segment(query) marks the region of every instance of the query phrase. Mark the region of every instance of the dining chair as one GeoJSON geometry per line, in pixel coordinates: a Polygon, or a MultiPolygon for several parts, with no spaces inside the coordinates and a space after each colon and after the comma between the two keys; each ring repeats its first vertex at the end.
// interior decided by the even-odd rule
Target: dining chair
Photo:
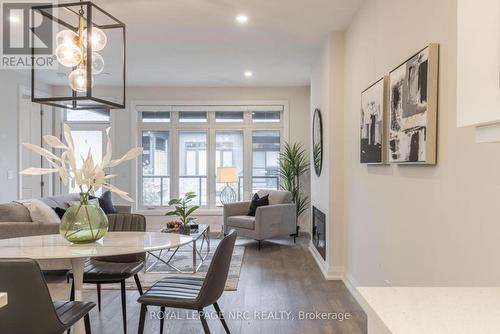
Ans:
{"type": "MultiPolygon", "coordinates": [[[[101,311],[101,284],[120,284],[123,326],[124,333],[127,333],[126,296],[126,289],[125,280],[133,276],[140,295],[144,294],[142,288],[138,275],[139,271],[143,268],[145,260],[145,253],[139,253],[137,254],[123,255],[93,258],[86,261],[84,268],[83,283],[88,284],[96,284],[97,288],[98,310],[101,311]]],[[[126,213],[108,214],[109,226],[108,231],[113,232],[142,232],[146,231],[146,220],[143,215],[126,213]]],[[[72,283],[70,300],[74,300],[74,284],[72,283]]],[[[71,271],[68,278],[73,278],[71,271]]]]}
{"type": "MultiPolygon", "coordinates": [[[[165,307],[188,309],[199,311],[201,321],[205,333],[210,333],[208,325],[203,309],[209,305],[213,305],[224,328],[226,333],[230,333],[229,329],[217,302],[224,291],[237,234],[235,230],[231,230],[228,235],[221,240],[215,252],[205,278],[181,277],[168,277],[162,279],[156,283],[137,300],[141,305],[138,333],[143,334],[145,322],[146,313],[148,305],[159,306],[162,313],[165,312],[165,307]]],[[[163,315],[160,321],[160,333],[163,334],[164,320],[163,315]]]]}
{"type": "Polygon", "coordinates": [[[37,262],[31,259],[0,259],[0,291],[8,292],[8,305],[0,309],[0,333],[31,333],[44,334],[63,333],[83,317],[86,333],[91,334],[89,311],[96,306],[94,302],[69,301],[52,301],[46,282],[37,262]]]}

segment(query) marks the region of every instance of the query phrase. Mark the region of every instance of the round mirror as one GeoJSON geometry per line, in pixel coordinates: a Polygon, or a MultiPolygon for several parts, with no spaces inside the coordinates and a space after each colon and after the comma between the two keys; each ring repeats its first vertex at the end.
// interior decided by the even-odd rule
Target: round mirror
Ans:
{"type": "Polygon", "coordinates": [[[318,177],[321,175],[322,168],[323,152],[322,124],[322,120],[321,113],[319,109],[315,109],[313,119],[313,127],[312,131],[313,139],[313,152],[314,166],[315,172],[318,177]]]}

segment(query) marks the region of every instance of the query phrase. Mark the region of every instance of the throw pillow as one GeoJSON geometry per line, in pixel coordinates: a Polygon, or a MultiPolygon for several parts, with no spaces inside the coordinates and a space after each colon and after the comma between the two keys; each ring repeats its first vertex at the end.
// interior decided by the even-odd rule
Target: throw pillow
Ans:
{"type": "Polygon", "coordinates": [[[59,224],[61,222],[58,216],[52,208],[43,202],[37,199],[31,199],[27,200],[22,200],[16,201],[25,206],[29,211],[32,222],[37,223],[55,223],[59,224]]]}
{"type": "Polygon", "coordinates": [[[58,215],[60,219],[62,219],[66,211],[67,210],[59,207],[56,207],[54,208],[53,209],[57,215],[58,215]]]}
{"type": "Polygon", "coordinates": [[[269,194],[260,198],[258,194],[255,194],[253,195],[248,214],[246,215],[251,216],[255,216],[257,208],[261,206],[265,206],[269,205],[269,194]]]}
{"type": "Polygon", "coordinates": [[[98,200],[99,200],[99,204],[101,208],[104,212],[106,214],[112,214],[117,213],[117,211],[113,204],[112,199],[111,193],[109,190],[104,192],[98,200]]]}

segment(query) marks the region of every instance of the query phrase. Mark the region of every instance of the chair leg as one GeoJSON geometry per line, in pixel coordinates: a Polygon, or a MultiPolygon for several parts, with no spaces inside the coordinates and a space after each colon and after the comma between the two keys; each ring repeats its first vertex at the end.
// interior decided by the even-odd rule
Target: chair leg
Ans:
{"type": "Polygon", "coordinates": [[[261,240],[258,240],[258,249],[260,252],[261,246],[261,240]]]}
{"type": "Polygon", "coordinates": [[[226,322],[219,306],[217,302],[216,301],[213,305],[222,324],[227,334],[230,334],[230,332],[226,322]]]}
{"type": "Polygon", "coordinates": [[[161,314],[160,317],[161,317],[160,320],[160,334],[163,334],[164,324],[165,311],[165,307],[160,307],[161,314]]]}
{"type": "Polygon", "coordinates": [[[86,334],[91,334],[91,330],[89,314],[88,313],[84,316],[84,320],[85,330],[86,334]]]}
{"type": "Polygon", "coordinates": [[[122,307],[123,325],[123,329],[125,334],[127,333],[127,325],[126,306],[126,295],[125,280],[122,280],[121,283],[121,297],[122,307]]]}
{"type": "Polygon", "coordinates": [[[210,334],[210,332],[206,318],[205,314],[204,314],[203,310],[199,310],[200,318],[204,331],[205,334],[210,334]]]}
{"type": "Polygon", "coordinates": [[[140,295],[143,295],[143,291],[141,283],[139,278],[137,274],[135,274],[134,277],[136,285],[140,295]]]}
{"type": "Polygon", "coordinates": [[[97,291],[98,307],[98,311],[101,312],[101,284],[99,283],[97,283],[97,291]]]}
{"type": "Polygon", "coordinates": [[[71,288],[70,297],[70,301],[74,301],[75,299],[75,291],[74,282],[72,279],[71,288]]]}
{"type": "Polygon", "coordinates": [[[140,316],[138,330],[138,334],[143,334],[144,332],[144,328],[146,313],[146,306],[145,304],[141,304],[140,316]]]}

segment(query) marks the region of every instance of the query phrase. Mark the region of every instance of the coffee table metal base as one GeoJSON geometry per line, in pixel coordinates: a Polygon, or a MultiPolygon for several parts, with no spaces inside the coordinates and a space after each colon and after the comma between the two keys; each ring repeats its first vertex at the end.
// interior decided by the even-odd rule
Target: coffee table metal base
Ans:
{"type": "Polygon", "coordinates": [[[210,240],[209,236],[210,228],[208,225],[202,228],[202,232],[194,235],[192,243],[185,246],[190,246],[192,249],[192,270],[190,271],[183,270],[172,263],[175,256],[183,246],[165,250],[159,250],[157,255],[155,252],[147,252],[146,264],[150,256],[154,257],[155,261],[148,266],[144,266],[144,272],[149,272],[160,262],[166,265],[176,272],[184,274],[192,274],[197,273],[210,253],[210,240]]]}

